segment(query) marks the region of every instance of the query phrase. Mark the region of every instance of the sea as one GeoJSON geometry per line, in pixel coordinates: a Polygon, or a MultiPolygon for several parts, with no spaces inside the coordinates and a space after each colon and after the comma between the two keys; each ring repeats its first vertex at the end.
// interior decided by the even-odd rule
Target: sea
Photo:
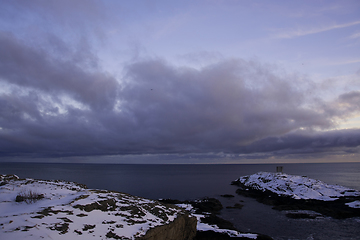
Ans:
{"type": "Polygon", "coordinates": [[[237,187],[230,183],[241,176],[249,175],[260,171],[275,172],[277,166],[282,166],[284,173],[295,175],[305,176],[322,181],[329,184],[336,184],[355,189],[360,190],[360,163],[310,163],[276,164],[166,164],[159,165],[155,164],[91,164],[69,163],[0,163],[0,174],[15,174],[22,178],[28,178],[52,180],[62,180],[81,183],[92,189],[104,189],[123,192],[150,199],[167,199],[190,200],[201,199],[205,197],[213,197],[219,199],[225,207],[219,216],[233,223],[239,231],[266,234],[277,240],[294,239],[360,239],[360,218],[353,218],[341,220],[324,217],[313,219],[290,219],[285,216],[285,212],[275,210],[270,206],[262,204],[251,198],[240,196],[235,193],[237,187]],[[243,209],[227,209],[226,206],[233,206],[236,202],[244,205],[243,209]],[[235,196],[231,199],[220,197],[225,194],[231,194],[235,196]]]}

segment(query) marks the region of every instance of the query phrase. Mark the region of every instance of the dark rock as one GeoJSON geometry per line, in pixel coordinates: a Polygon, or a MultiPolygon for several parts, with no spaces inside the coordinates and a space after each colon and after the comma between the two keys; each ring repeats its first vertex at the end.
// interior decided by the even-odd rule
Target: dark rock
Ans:
{"type": "Polygon", "coordinates": [[[206,223],[212,225],[216,225],[220,228],[223,229],[227,229],[236,230],[232,223],[217,216],[220,212],[220,210],[224,208],[223,207],[221,203],[218,199],[212,198],[205,198],[200,200],[194,201],[182,201],[167,199],[163,200],[159,200],[164,203],[189,204],[191,204],[197,214],[202,214],[205,216],[201,218],[201,222],[206,223]]]}
{"type": "Polygon", "coordinates": [[[234,196],[235,195],[227,194],[223,194],[225,195],[220,195],[221,197],[228,198],[233,198],[234,196]]]}
{"type": "Polygon", "coordinates": [[[64,223],[60,224],[60,223],[58,224],[53,225],[55,226],[47,227],[51,230],[59,231],[59,234],[64,234],[68,232],[69,227],[69,223],[64,223]]]}
{"type": "Polygon", "coordinates": [[[60,217],[62,218],[57,218],[63,220],[65,222],[69,223],[73,223],[73,221],[66,217],[60,217]]]}
{"type": "Polygon", "coordinates": [[[37,226],[35,225],[31,226],[24,226],[24,230],[23,228],[21,231],[29,231],[29,229],[31,229],[37,226]]]}
{"type": "Polygon", "coordinates": [[[223,207],[221,203],[218,199],[212,198],[205,198],[199,201],[191,202],[192,206],[195,208],[197,213],[206,213],[219,214],[223,207]]]}
{"type": "Polygon", "coordinates": [[[47,207],[49,208],[46,208],[41,211],[40,211],[36,213],[40,215],[33,216],[30,218],[37,218],[41,219],[46,216],[50,216],[54,214],[58,214],[60,212],[68,214],[66,215],[71,215],[74,213],[71,211],[65,211],[57,210],[53,210],[52,207],[47,207]]]}
{"type": "Polygon", "coordinates": [[[115,211],[116,209],[116,200],[114,199],[106,199],[108,200],[98,201],[90,204],[84,205],[75,205],[74,208],[79,208],[77,209],[83,210],[87,212],[90,212],[94,210],[109,211],[115,211]]]}
{"type": "Polygon", "coordinates": [[[269,236],[262,234],[258,234],[257,238],[255,239],[258,240],[272,240],[274,239],[269,236]]]}
{"type": "Polygon", "coordinates": [[[82,230],[85,231],[90,230],[88,229],[93,229],[97,226],[96,225],[92,225],[84,224],[84,226],[82,230]]]}
{"type": "Polygon", "coordinates": [[[106,235],[107,238],[120,239],[121,239],[121,237],[111,231],[109,231],[106,235]]]}
{"type": "Polygon", "coordinates": [[[174,199],[160,199],[159,202],[167,204],[178,204],[185,203],[189,203],[189,201],[182,201],[174,199]]]}
{"type": "Polygon", "coordinates": [[[102,224],[112,224],[116,223],[116,221],[103,221],[102,224]]]}
{"type": "Polygon", "coordinates": [[[22,195],[17,195],[15,201],[17,202],[21,202],[25,201],[25,197],[21,196],[22,195]]]}
{"type": "Polygon", "coordinates": [[[224,229],[237,230],[231,222],[223,219],[214,214],[209,214],[211,215],[205,215],[205,217],[201,218],[201,220],[204,224],[205,223],[212,225],[215,225],[219,227],[220,229],[224,229]]]}
{"type": "Polygon", "coordinates": [[[240,186],[244,186],[239,180],[239,179],[236,180],[231,182],[231,185],[240,186]]]}
{"type": "Polygon", "coordinates": [[[195,210],[195,212],[200,214],[204,213],[219,214],[223,207],[221,203],[218,199],[214,198],[202,198],[204,199],[193,201],[182,201],[171,199],[162,199],[158,201],[165,204],[189,204],[193,206],[195,210]]]}
{"type": "Polygon", "coordinates": [[[3,185],[7,184],[7,182],[14,180],[14,181],[19,180],[19,177],[13,174],[9,174],[5,175],[0,175],[0,181],[1,185],[3,185]],[[6,184],[3,184],[4,183],[6,184]]]}
{"type": "Polygon", "coordinates": [[[76,215],[78,217],[84,217],[88,216],[88,215],[81,213],[76,215]]]}

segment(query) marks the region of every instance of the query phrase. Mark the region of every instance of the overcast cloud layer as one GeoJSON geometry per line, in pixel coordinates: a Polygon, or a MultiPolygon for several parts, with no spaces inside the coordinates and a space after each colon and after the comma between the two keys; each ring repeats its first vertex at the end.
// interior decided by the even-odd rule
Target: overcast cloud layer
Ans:
{"type": "MultiPolygon", "coordinates": [[[[104,7],[90,2],[75,1],[75,5],[53,3],[60,6],[47,5],[42,1],[34,1],[31,6],[25,1],[3,1],[2,27],[0,33],[0,152],[2,159],[9,157],[52,157],[142,154],[217,154],[222,153],[245,158],[258,157],[263,158],[293,156],[301,157],[358,154],[360,150],[360,126],[350,129],[341,129],[338,125],[360,113],[359,71],[352,76],[354,87],[342,86],[333,90],[331,96],[324,94],[324,84],[331,87],[331,79],[319,82],[304,74],[286,70],[281,65],[269,63],[258,58],[231,57],[213,54],[214,58],[209,62],[198,65],[173,63],[165,57],[154,55],[139,56],[140,47],[135,44],[135,48],[127,59],[114,63],[115,68],[106,68],[104,58],[110,51],[100,50],[103,44],[109,44],[107,28],[102,25],[109,20],[104,7]],[[22,21],[29,20],[43,24],[42,29],[28,33],[14,31],[24,27],[22,21]],[[16,20],[11,17],[13,12],[22,13],[22,20],[16,20]],[[84,25],[84,18],[90,21],[84,25]],[[48,25],[47,20],[55,27],[48,25]]],[[[209,57],[208,52],[198,52],[199,59],[209,57]]]]}

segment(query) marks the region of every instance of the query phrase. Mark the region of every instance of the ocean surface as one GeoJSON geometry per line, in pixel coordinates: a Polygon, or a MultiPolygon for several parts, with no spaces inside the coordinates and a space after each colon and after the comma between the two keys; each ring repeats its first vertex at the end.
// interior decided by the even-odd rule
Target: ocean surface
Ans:
{"type": "Polygon", "coordinates": [[[329,184],[336,184],[360,190],[360,163],[276,164],[202,165],[169,165],[101,164],[20,163],[0,163],[0,174],[15,174],[22,178],[48,179],[72,181],[85,184],[88,188],[113,190],[152,199],[169,198],[183,200],[191,200],[206,197],[215,197],[222,201],[224,207],[231,206],[240,201],[244,204],[243,209],[224,209],[221,213],[221,217],[230,221],[241,231],[248,232],[256,232],[266,234],[278,240],[287,239],[360,239],[360,218],[341,220],[332,219],[327,217],[313,220],[295,219],[289,219],[285,217],[285,213],[274,210],[269,206],[261,204],[250,198],[235,195],[236,187],[229,184],[241,176],[252,174],[261,171],[276,172],[276,166],[282,166],[285,173],[304,176],[321,180],[329,184]],[[231,199],[225,199],[219,196],[223,194],[232,194],[236,196],[231,199]]]}

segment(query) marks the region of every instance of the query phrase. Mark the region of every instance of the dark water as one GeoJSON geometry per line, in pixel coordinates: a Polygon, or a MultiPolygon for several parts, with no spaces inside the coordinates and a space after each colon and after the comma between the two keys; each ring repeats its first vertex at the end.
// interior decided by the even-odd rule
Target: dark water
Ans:
{"type": "MultiPolygon", "coordinates": [[[[129,193],[135,195],[152,199],[171,198],[184,200],[201,198],[206,196],[219,198],[225,206],[231,206],[240,201],[244,201],[244,208],[240,210],[236,209],[224,209],[221,214],[223,218],[232,221],[239,230],[266,234],[276,239],[360,239],[360,219],[356,218],[344,220],[337,220],[329,218],[324,218],[313,220],[296,220],[286,218],[284,213],[274,210],[269,206],[261,204],[250,198],[239,196],[229,200],[221,198],[221,194],[235,194],[236,187],[230,185],[231,182],[241,176],[255,173],[259,171],[275,171],[277,164],[213,165],[150,165],[112,164],[75,164],[13,163],[0,163],[0,174],[16,174],[21,178],[50,179],[58,179],[77,182],[85,184],[90,188],[106,189],[129,193]]],[[[305,175],[312,178],[321,180],[330,184],[337,184],[360,190],[360,163],[327,163],[325,164],[282,164],[285,173],[297,175],[305,175]]]]}

